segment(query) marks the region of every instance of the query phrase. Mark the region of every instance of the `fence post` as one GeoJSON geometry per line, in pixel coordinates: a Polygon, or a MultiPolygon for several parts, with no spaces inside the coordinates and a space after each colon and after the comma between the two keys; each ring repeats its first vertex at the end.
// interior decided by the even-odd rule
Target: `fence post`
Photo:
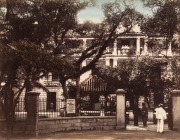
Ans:
{"type": "Polygon", "coordinates": [[[39,94],[41,94],[33,91],[32,92],[28,92],[27,95],[27,118],[26,129],[25,133],[29,135],[36,136],[37,138],[38,134],[38,112],[39,98],[39,94]]]}
{"type": "Polygon", "coordinates": [[[180,104],[180,90],[173,90],[172,93],[172,124],[173,122],[172,127],[173,125],[173,130],[180,130],[180,106],[179,108],[180,104]]]}
{"type": "Polygon", "coordinates": [[[116,94],[117,99],[116,114],[116,118],[117,124],[116,129],[124,129],[126,128],[125,119],[125,92],[126,94],[125,90],[121,89],[119,89],[115,92],[116,94]]]}

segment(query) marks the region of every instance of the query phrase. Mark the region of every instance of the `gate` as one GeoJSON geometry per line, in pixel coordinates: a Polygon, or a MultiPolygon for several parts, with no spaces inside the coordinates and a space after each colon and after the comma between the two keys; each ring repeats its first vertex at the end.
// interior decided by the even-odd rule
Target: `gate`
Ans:
{"type": "MultiPolygon", "coordinates": [[[[129,105],[130,104],[129,101],[126,101],[126,126],[130,125],[133,126],[138,126],[142,128],[143,126],[141,112],[141,104],[145,101],[142,96],[141,98],[140,96],[134,98],[134,106],[130,108],[129,105]]],[[[145,105],[148,106],[148,127],[151,127],[151,130],[153,125],[153,130],[157,131],[156,130],[156,124],[155,109],[158,105],[153,103],[152,100],[148,100],[149,102],[145,105]]],[[[164,121],[165,125],[165,130],[169,130],[168,129],[172,130],[173,126],[172,115],[172,99],[169,97],[167,102],[163,102],[165,111],[166,109],[167,115],[167,119],[164,121]]],[[[151,98],[154,99],[154,98],[155,97],[151,98]]],[[[146,129],[148,129],[147,127],[146,129]]]]}

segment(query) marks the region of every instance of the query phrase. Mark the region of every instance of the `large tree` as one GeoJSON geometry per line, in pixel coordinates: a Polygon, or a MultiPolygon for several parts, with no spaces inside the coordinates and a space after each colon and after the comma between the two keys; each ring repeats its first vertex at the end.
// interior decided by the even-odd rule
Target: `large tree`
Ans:
{"type": "Polygon", "coordinates": [[[94,39],[94,41],[85,49],[77,60],[75,64],[79,66],[79,70],[77,76],[79,76],[87,71],[92,69],[105,52],[106,48],[113,44],[114,40],[118,38],[118,37],[131,31],[131,30],[135,25],[140,24],[143,17],[140,13],[136,12],[134,9],[127,7],[126,6],[124,10],[121,6],[120,3],[114,2],[116,3],[108,3],[104,5],[103,6],[104,15],[105,17],[101,24],[97,26],[95,26],[94,30],[92,30],[91,34],[94,39]],[[91,58],[88,64],[84,67],[80,67],[81,63],[84,61],[89,58],[91,58]]]}
{"type": "Polygon", "coordinates": [[[53,50],[59,46],[61,46],[58,43],[62,44],[65,37],[66,32],[71,29],[76,18],[77,11],[85,5],[74,1],[61,1],[57,2],[53,1],[43,1],[45,2],[37,1],[11,1],[7,0],[6,8],[7,10],[6,14],[1,22],[1,31],[0,66],[1,64],[0,75],[1,79],[0,80],[1,84],[5,82],[5,84],[1,88],[0,96],[4,103],[4,109],[5,115],[7,122],[8,132],[12,133],[13,125],[15,108],[19,98],[24,88],[27,92],[31,90],[33,86],[39,86],[44,87],[36,81],[40,78],[45,75],[46,72],[51,71],[55,66],[60,71],[67,71],[64,69],[69,69],[69,61],[61,56],[56,57],[53,50]],[[56,38],[61,38],[57,43],[56,38]],[[50,40],[52,36],[54,40],[50,40]],[[53,42],[53,46],[49,43],[53,42]],[[52,25],[51,22],[55,22],[52,25]],[[55,47],[53,48],[47,48],[49,47],[55,47]]]}
{"type": "Polygon", "coordinates": [[[160,61],[151,57],[137,57],[135,58],[131,58],[124,60],[119,61],[118,65],[115,67],[103,66],[105,67],[99,67],[96,72],[97,75],[102,78],[107,82],[108,87],[112,87],[110,88],[116,90],[119,88],[124,88],[127,92],[126,96],[129,98],[133,98],[136,96],[142,95],[146,97],[147,100],[149,91],[155,93],[155,97],[159,100],[155,100],[155,104],[159,104],[158,103],[163,101],[162,94],[166,87],[165,83],[170,82],[168,83],[174,84],[172,82],[161,78],[161,74],[160,65],[162,65],[166,64],[166,60],[160,61]]]}
{"type": "Polygon", "coordinates": [[[94,37],[94,41],[90,45],[85,48],[80,47],[78,44],[78,40],[75,46],[69,38],[73,38],[73,40],[77,40],[77,39],[80,34],[77,33],[77,21],[76,17],[77,11],[84,7],[88,3],[79,3],[76,1],[46,1],[42,2],[22,3],[18,6],[12,5],[8,15],[9,21],[12,25],[13,29],[11,31],[11,39],[17,40],[27,38],[35,43],[41,46],[51,54],[51,56],[55,56],[56,58],[61,59],[68,64],[62,68],[60,64],[56,64],[51,67],[51,71],[58,72],[60,79],[64,92],[65,97],[69,98],[66,85],[66,81],[71,78],[78,79],[79,76],[85,72],[91,69],[102,55],[108,46],[120,35],[124,34],[128,32],[132,29],[134,25],[138,24],[143,17],[141,14],[130,8],[122,9],[121,8],[119,3],[109,3],[103,6],[105,15],[105,19],[102,23],[98,25],[94,25],[94,28],[91,33],[92,37],[94,37]],[[91,57],[91,60],[86,67],[81,67],[82,62],[91,57]],[[123,32],[118,32],[118,29],[123,29],[123,32]],[[75,57],[76,53],[80,56],[75,57]],[[39,23],[35,25],[33,23],[39,23]]]}
{"type": "Polygon", "coordinates": [[[180,2],[177,0],[143,0],[145,5],[145,6],[152,7],[150,8],[154,9],[154,14],[150,17],[148,18],[143,27],[143,31],[144,31],[149,35],[157,35],[163,37],[165,37],[166,41],[166,46],[168,46],[170,42],[173,42],[173,46],[175,47],[179,46],[180,42],[179,44],[180,23],[180,11],[179,6],[180,8],[180,2]]]}
{"type": "MultiPolygon", "coordinates": [[[[164,37],[166,40],[166,44],[164,44],[160,46],[159,41],[159,40],[154,41],[154,43],[151,42],[150,44],[155,46],[155,48],[159,48],[165,46],[166,46],[166,50],[172,41],[172,49],[173,49],[175,54],[180,52],[177,52],[179,48],[180,44],[180,1],[178,0],[143,0],[145,5],[155,9],[153,14],[152,17],[148,18],[146,23],[144,25],[144,30],[148,35],[151,34],[151,35],[154,34],[164,37]],[[154,44],[155,42],[156,44],[156,45],[154,44]]],[[[179,76],[178,69],[179,59],[176,57],[174,57],[169,59],[169,65],[167,66],[173,67],[170,69],[174,72],[174,76],[176,83],[176,88],[179,88],[179,76]]]]}
{"type": "MultiPolygon", "coordinates": [[[[60,79],[60,81],[63,87],[65,97],[68,98],[66,83],[68,79],[78,79],[80,75],[89,70],[90,70],[104,53],[107,47],[119,36],[128,32],[137,24],[139,24],[143,17],[141,14],[130,8],[121,9],[120,4],[116,3],[109,3],[104,6],[105,20],[100,24],[95,26],[94,30],[91,32],[94,39],[90,46],[85,48],[79,47],[83,45],[77,40],[80,34],[77,31],[77,12],[86,6],[87,3],[72,0],[64,1],[60,0],[52,1],[36,1],[26,0],[22,1],[16,0],[17,1],[8,0],[6,5],[7,9],[5,20],[2,24],[4,30],[3,33],[1,51],[1,76],[6,85],[1,88],[1,95],[5,100],[10,108],[14,109],[18,98],[21,94],[24,87],[28,91],[32,89],[32,83],[34,83],[45,74],[50,71],[58,72],[60,79]],[[82,62],[91,57],[91,61],[85,67],[81,67],[82,62]],[[19,86],[17,83],[17,79],[22,80],[23,86],[19,86]],[[70,38],[76,40],[76,46],[70,38]],[[11,90],[17,88],[17,92],[11,90]],[[21,70],[20,77],[18,74],[21,70]],[[119,32],[121,28],[121,32],[119,32]],[[74,57],[78,55],[78,57],[74,57]]],[[[7,116],[9,112],[11,112],[9,118],[11,123],[13,120],[14,110],[7,110],[7,116]]],[[[77,86],[80,81],[77,80],[77,86]]]]}
{"type": "MultiPolygon", "coordinates": [[[[47,67],[43,66],[44,65],[37,66],[38,68],[42,66],[41,71],[38,70],[36,73],[44,72],[48,68],[48,70],[54,70],[58,71],[60,77],[60,81],[63,86],[68,78],[77,78],[83,73],[91,69],[92,67],[98,60],[103,54],[107,46],[114,41],[114,39],[126,32],[130,31],[133,26],[138,23],[142,19],[142,15],[138,13],[133,9],[127,8],[123,11],[118,3],[111,3],[104,5],[105,18],[104,22],[96,27],[92,35],[95,41],[91,45],[84,49],[78,48],[71,48],[67,39],[71,37],[76,37],[74,31],[77,25],[76,16],[77,12],[84,7],[88,3],[80,3],[77,1],[36,1],[17,1],[19,0],[13,1],[7,0],[7,10],[6,19],[7,23],[6,26],[8,29],[5,35],[5,39],[4,43],[8,44],[9,48],[18,51],[17,47],[18,43],[22,46],[29,45],[27,41],[33,42],[34,46],[38,46],[42,50],[47,50],[43,52],[45,52],[51,57],[55,57],[61,64],[61,60],[68,63],[62,67],[56,61],[52,62],[51,67],[47,67]],[[85,67],[80,68],[80,66],[84,60],[92,56],[92,61],[85,67]],[[78,59],[73,56],[78,53],[80,53],[80,57],[78,59]],[[116,31],[121,28],[125,29],[120,33],[116,31]]],[[[31,73],[34,69],[36,70],[36,65],[32,66],[30,65],[26,66],[26,73],[31,73]]],[[[67,94],[65,86],[64,86],[65,95],[67,94]]]]}

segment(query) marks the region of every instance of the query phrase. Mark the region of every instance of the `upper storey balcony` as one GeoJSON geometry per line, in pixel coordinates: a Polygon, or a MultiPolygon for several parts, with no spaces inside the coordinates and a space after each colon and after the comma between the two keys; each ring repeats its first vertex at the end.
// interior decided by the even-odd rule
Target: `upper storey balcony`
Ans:
{"type": "MultiPolygon", "coordinates": [[[[157,57],[166,56],[172,56],[171,44],[168,45],[168,49],[162,42],[161,46],[159,46],[160,50],[156,51],[156,52],[149,47],[149,49],[147,44],[148,40],[147,36],[141,33],[129,33],[129,34],[122,36],[118,37],[113,43],[109,45],[104,53],[104,56],[107,57],[128,57],[148,55],[149,56],[159,56],[157,57]]],[[[91,46],[94,40],[94,38],[89,36],[83,36],[78,38],[79,42],[80,40],[80,46],[85,49],[91,46]]],[[[158,41],[162,40],[160,41],[165,40],[161,37],[158,38],[158,41]]],[[[78,57],[81,54],[77,54],[78,57]]],[[[156,48],[155,46],[154,48],[156,48]]]]}
{"type": "MultiPolygon", "coordinates": [[[[144,44],[145,36],[143,34],[139,34],[139,33],[135,35],[129,34],[130,35],[120,37],[113,42],[115,43],[110,44],[110,45],[106,50],[105,55],[121,56],[134,55],[132,56],[143,54],[146,49],[145,42],[144,44]]],[[[81,37],[83,38],[78,38],[84,42],[82,43],[84,48],[88,47],[92,44],[93,40],[93,38],[89,37],[81,37]]]]}
{"type": "Polygon", "coordinates": [[[161,44],[161,46],[158,46],[159,48],[154,47],[154,49],[150,48],[148,48],[147,42],[147,38],[144,36],[136,36],[132,37],[124,37],[119,38],[115,41],[113,45],[109,46],[106,50],[106,56],[109,57],[122,57],[145,56],[147,55],[150,56],[158,57],[167,56],[169,57],[173,55],[172,52],[171,43],[167,46],[169,47],[165,47],[165,45],[161,44]]]}
{"type": "Polygon", "coordinates": [[[114,44],[108,47],[106,51],[108,55],[106,56],[116,56],[120,57],[131,56],[141,55],[146,53],[147,51],[147,47],[145,43],[145,36],[141,35],[136,35],[138,36],[126,36],[120,37],[115,40],[114,44]]]}

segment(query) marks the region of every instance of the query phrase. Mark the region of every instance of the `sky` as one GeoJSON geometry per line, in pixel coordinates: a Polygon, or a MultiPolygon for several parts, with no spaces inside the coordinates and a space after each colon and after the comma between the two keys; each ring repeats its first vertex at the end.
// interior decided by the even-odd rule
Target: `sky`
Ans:
{"type": "MultiPolygon", "coordinates": [[[[81,10],[78,14],[78,22],[81,23],[82,23],[87,20],[90,21],[95,22],[93,23],[98,23],[102,21],[103,17],[103,12],[101,8],[101,5],[108,2],[121,1],[123,0],[93,0],[96,2],[96,6],[92,7],[88,7],[85,9],[81,10]]],[[[146,15],[151,15],[152,13],[151,9],[150,9],[143,7],[143,5],[141,1],[141,0],[125,0],[126,2],[130,1],[131,4],[133,4],[133,6],[137,11],[142,13],[146,15]]]]}

